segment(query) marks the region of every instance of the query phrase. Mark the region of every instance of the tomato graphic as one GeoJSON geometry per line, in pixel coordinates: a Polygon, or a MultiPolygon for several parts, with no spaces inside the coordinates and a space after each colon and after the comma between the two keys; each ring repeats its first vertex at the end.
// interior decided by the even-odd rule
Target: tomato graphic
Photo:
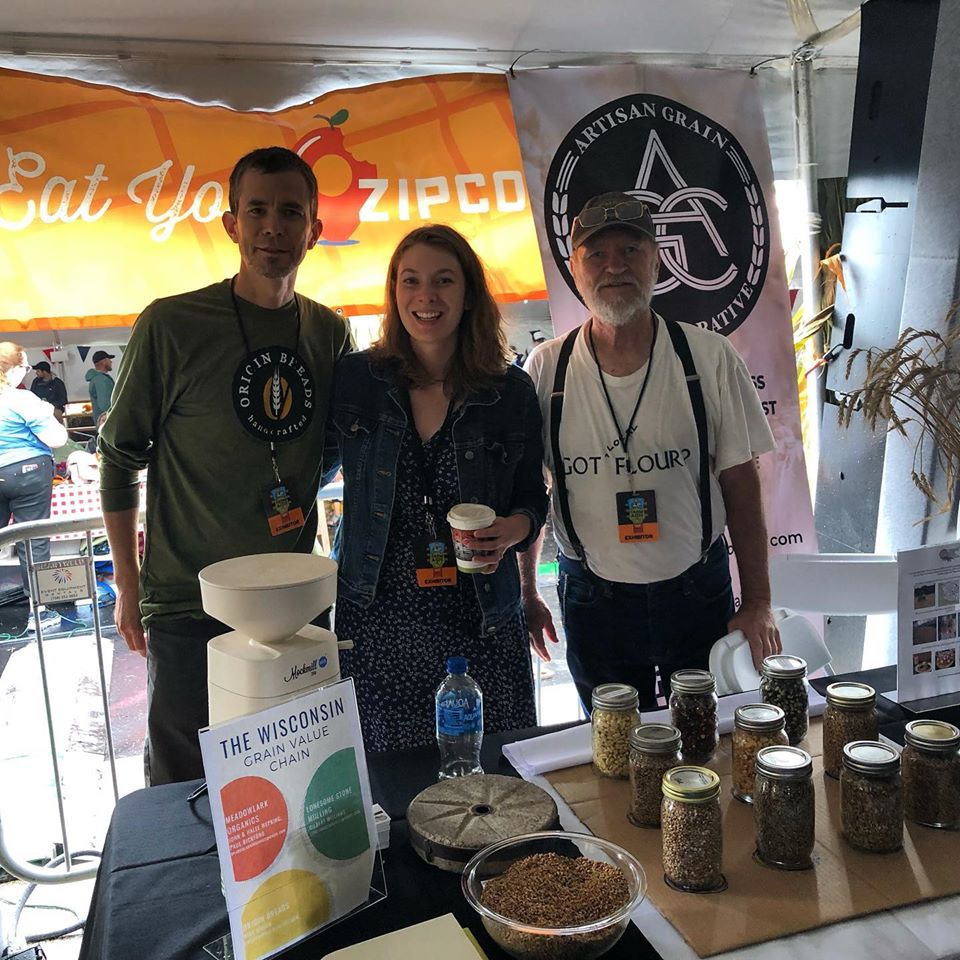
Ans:
{"type": "Polygon", "coordinates": [[[311,130],[300,139],[293,149],[313,169],[318,181],[319,216],[323,223],[323,231],[320,244],[337,245],[358,242],[350,239],[359,224],[359,211],[368,194],[358,186],[360,179],[376,178],[378,168],[372,163],[357,159],[344,147],[342,126],[350,116],[346,109],[341,109],[331,116],[317,115],[317,119],[325,120],[328,126],[311,130]]]}

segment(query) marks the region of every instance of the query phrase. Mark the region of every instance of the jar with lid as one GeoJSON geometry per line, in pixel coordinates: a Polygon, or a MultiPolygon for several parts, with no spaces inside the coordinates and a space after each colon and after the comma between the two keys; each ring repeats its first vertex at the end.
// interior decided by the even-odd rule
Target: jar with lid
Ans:
{"type": "Polygon", "coordinates": [[[665,882],[675,889],[686,892],[712,892],[726,889],[726,881],[722,873],[722,841],[719,776],[708,768],[696,766],[679,766],[668,771],[663,777],[662,786],[663,797],[661,815],[662,839],[662,858],[665,882]]]}
{"type": "Polygon", "coordinates": [[[837,682],[829,685],[826,690],[826,704],[822,728],[824,773],[833,778],[839,778],[843,760],[843,748],[847,743],[860,740],[879,740],[879,719],[876,707],[876,693],[873,687],[866,684],[854,682],[837,682]]]}
{"type": "Polygon", "coordinates": [[[632,731],[630,739],[629,776],[631,791],[631,802],[627,817],[634,825],[646,827],[659,827],[661,820],[662,788],[663,775],[670,769],[681,765],[681,739],[679,730],[670,724],[641,724],[632,731]]]}
{"type": "Polygon", "coordinates": [[[719,742],[716,684],[715,676],[707,670],[685,669],[674,672],[670,679],[671,692],[669,702],[672,723],[680,731],[682,743],[681,751],[684,762],[690,764],[705,764],[713,757],[719,742]]]}
{"type": "Polygon", "coordinates": [[[593,766],[597,773],[604,776],[623,779],[628,778],[630,733],[640,722],[638,690],[626,684],[608,683],[595,687],[592,692],[592,710],[591,717],[593,766]]]}
{"type": "Polygon", "coordinates": [[[757,753],[754,793],[754,813],[756,833],[756,859],[765,864],[787,870],[810,869],[813,865],[812,856],[815,840],[815,794],[812,776],[812,758],[805,750],[792,746],[767,746],[757,753]]]}
{"type": "Polygon", "coordinates": [[[770,704],[746,704],[736,708],[734,716],[735,727],[732,738],[732,791],[735,799],[752,804],[757,753],[764,747],[788,744],[785,730],[785,713],[780,707],[770,704]]]}
{"type": "Polygon", "coordinates": [[[951,829],[960,829],[960,729],[947,722],[935,720],[915,720],[906,724],[905,745],[901,757],[904,814],[907,819],[928,827],[951,829]]]}
{"type": "Polygon", "coordinates": [[[762,664],[760,687],[760,699],[765,703],[777,705],[785,712],[785,729],[790,745],[797,745],[807,734],[809,705],[806,680],[807,662],[798,656],[780,654],[765,658],[762,664]]]}
{"type": "Polygon", "coordinates": [[[867,852],[884,853],[900,850],[903,842],[903,812],[900,756],[894,748],[876,741],[862,740],[848,743],[843,747],[843,763],[840,779],[841,830],[846,841],[853,847],[867,852]]]}

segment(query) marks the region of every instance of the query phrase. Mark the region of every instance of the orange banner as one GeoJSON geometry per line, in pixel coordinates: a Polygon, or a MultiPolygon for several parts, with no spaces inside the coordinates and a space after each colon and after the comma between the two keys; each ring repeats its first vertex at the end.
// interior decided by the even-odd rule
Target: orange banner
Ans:
{"type": "Polygon", "coordinates": [[[297,290],[347,314],[371,314],[381,310],[386,263],[400,237],[425,222],[447,222],[468,237],[488,267],[500,301],[545,297],[545,283],[506,83],[499,75],[467,74],[422,78],[329,93],[308,103],[276,112],[240,113],[223,107],[205,107],[64,79],[0,70],[0,331],[127,325],[152,299],[205,285],[235,273],[239,255],[219,222],[227,202],[227,181],[234,162],[250,149],[279,143],[295,150],[313,167],[320,185],[319,214],[325,225],[321,241],[301,265],[297,290]]]}

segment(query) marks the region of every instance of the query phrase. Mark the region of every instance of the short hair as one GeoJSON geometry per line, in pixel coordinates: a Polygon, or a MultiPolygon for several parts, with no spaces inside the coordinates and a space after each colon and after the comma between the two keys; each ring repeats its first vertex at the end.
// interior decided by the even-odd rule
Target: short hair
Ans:
{"type": "Polygon", "coordinates": [[[453,228],[439,224],[432,224],[412,230],[400,241],[390,260],[387,273],[382,334],[373,347],[373,361],[400,385],[406,388],[425,385],[429,379],[412,348],[409,336],[400,317],[396,296],[396,289],[400,260],[409,249],[420,244],[434,246],[451,254],[460,265],[465,281],[464,309],[458,330],[457,346],[450,371],[449,382],[453,396],[460,399],[470,392],[490,385],[506,371],[510,356],[502,325],[500,311],[490,290],[483,264],[467,240],[453,228]]]}
{"type": "Polygon", "coordinates": [[[299,155],[284,147],[274,146],[255,149],[238,160],[230,174],[229,183],[229,210],[236,215],[238,211],[240,182],[246,171],[253,170],[265,174],[275,174],[289,172],[299,172],[308,187],[310,220],[317,220],[318,206],[318,185],[316,177],[312,169],[299,155]]]}

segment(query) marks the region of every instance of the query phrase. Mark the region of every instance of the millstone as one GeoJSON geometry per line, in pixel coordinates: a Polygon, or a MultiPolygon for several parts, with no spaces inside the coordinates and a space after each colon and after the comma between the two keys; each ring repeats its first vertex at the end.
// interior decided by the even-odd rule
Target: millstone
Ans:
{"type": "Polygon", "coordinates": [[[485,774],[443,780],[425,789],[412,800],[406,814],[412,846],[425,862],[447,871],[460,872],[475,853],[494,842],[527,833],[558,828],[559,823],[557,807],[552,798],[540,788],[521,779],[493,774],[485,774]]]}

